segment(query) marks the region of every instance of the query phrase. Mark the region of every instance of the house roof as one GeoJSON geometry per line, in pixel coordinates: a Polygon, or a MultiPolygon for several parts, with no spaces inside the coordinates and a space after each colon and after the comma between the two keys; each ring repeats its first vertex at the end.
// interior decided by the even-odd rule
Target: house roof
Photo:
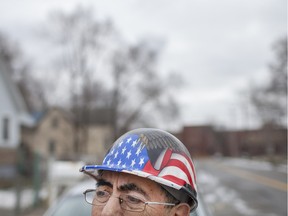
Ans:
{"type": "Polygon", "coordinates": [[[89,119],[88,122],[84,122],[84,123],[92,125],[98,124],[99,125],[111,124],[111,110],[107,108],[95,108],[95,109],[91,111],[89,115],[89,119]]]}
{"type": "Polygon", "coordinates": [[[9,95],[8,96],[13,104],[17,112],[19,113],[21,122],[24,124],[28,125],[32,125],[33,123],[32,119],[29,115],[28,113],[28,109],[23,97],[20,91],[10,75],[8,72],[12,70],[7,63],[0,58],[0,77],[3,82],[2,82],[9,95]]]}

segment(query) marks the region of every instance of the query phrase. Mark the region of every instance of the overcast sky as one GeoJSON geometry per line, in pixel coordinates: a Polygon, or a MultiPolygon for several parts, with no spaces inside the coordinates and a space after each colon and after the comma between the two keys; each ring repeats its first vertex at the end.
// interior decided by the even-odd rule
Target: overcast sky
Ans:
{"type": "Polygon", "coordinates": [[[252,118],[245,110],[245,106],[240,103],[239,91],[246,88],[250,82],[261,83],[267,81],[268,70],[267,66],[269,62],[273,61],[272,44],[278,39],[287,34],[287,4],[285,0],[219,0],[215,1],[201,0],[146,0],[142,1],[130,0],[80,0],[52,0],[48,1],[42,0],[0,0],[0,30],[6,33],[14,40],[18,41],[28,55],[33,56],[40,51],[33,45],[35,38],[35,28],[45,21],[48,13],[55,9],[72,10],[79,4],[93,7],[98,18],[111,18],[125,39],[134,43],[142,38],[151,37],[158,39],[164,42],[161,60],[159,67],[162,72],[174,70],[178,71],[186,81],[186,85],[178,96],[182,110],[182,122],[186,125],[201,125],[213,122],[219,125],[233,127],[253,126],[252,118]]]}

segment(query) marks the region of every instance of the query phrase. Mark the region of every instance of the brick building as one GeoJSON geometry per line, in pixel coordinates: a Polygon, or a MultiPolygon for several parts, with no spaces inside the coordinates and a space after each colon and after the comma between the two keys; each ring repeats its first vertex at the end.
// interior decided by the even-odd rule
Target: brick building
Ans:
{"type": "Polygon", "coordinates": [[[184,127],[182,131],[178,134],[175,135],[185,144],[187,148],[193,156],[202,156],[214,154],[218,150],[219,142],[218,144],[217,134],[213,129],[211,126],[186,126],[188,127],[184,127]]]}
{"type": "Polygon", "coordinates": [[[199,157],[204,156],[213,155],[217,153],[226,156],[240,156],[244,155],[253,156],[258,156],[270,154],[281,155],[287,156],[287,128],[275,128],[271,127],[269,128],[265,127],[258,129],[252,130],[224,131],[216,130],[211,126],[207,125],[205,126],[188,126],[184,127],[179,133],[175,134],[186,146],[190,152],[193,157],[199,157]]]}
{"type": "Polygon", "coordinates": [[[230,132],[225,132],[224,135],[225,138],[223,143],[225,152],[223,151],[224,155],[233,156],[249,155],[252,156],[272,154],[281,155],[287,155],[287,129],[281,128],[261,128],[257,130],[246,130],[230,132]]]}

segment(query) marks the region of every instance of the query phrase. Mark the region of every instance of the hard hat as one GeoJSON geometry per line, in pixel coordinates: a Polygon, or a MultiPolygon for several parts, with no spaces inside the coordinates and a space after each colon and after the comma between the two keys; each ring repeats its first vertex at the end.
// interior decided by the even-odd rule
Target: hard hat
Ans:
{"type": "Polygon", "coordinates": [[[186,202],[190,204],[189,199],[194,204],[191,208],[191,211],[197,207],[197,197],[196,174],[192,159],[188,151],[181,141],[171,134],[162,130],[150,128],[141,128],[130,131],[126,133],[116,140],[106,155],[101,165],[86,165],[81,168],[80,171],[88,173],[98,170],[106,170],[127,173],[150,179],[160,184],[177,199],[182,202],[186,202]]]}

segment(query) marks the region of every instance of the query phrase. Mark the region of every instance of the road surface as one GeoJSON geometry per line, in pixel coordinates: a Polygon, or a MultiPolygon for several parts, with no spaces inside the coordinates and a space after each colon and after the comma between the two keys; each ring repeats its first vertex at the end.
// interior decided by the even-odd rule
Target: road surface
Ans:
{"type": "Polygon", "coordinates": [[[210,209],[214,216],[287,216],[287,166],[283,168],[276,167],[266,163],[256,163],[246,160],[243,164],[243,160],[237,159],[218,158],[214,159],[208,159],[195,161],[198,179],[198,188],[204,198],[207,205],[210,209]]]}

